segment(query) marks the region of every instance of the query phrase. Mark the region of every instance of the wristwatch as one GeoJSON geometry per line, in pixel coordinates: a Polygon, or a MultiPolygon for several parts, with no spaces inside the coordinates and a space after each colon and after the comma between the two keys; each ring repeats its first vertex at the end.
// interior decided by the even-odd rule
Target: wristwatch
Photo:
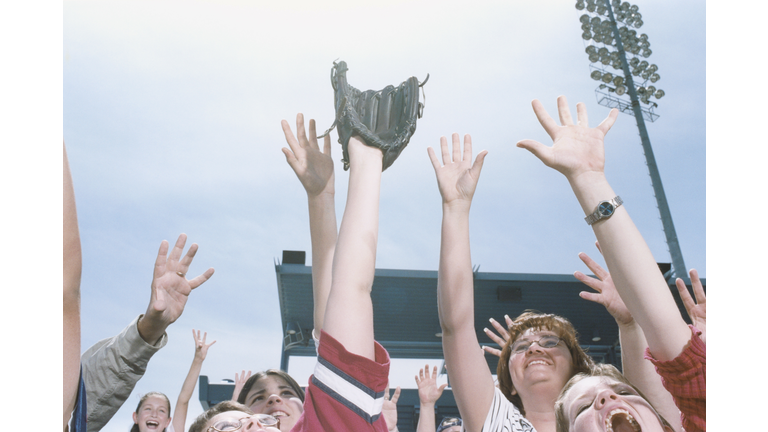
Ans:
{"type": "Polygon", "coordinates": [[[611,217],[614,213],[616,209],[623,204],[623,200],[618,196],[612,198],[614,199],[599,202],[594,212],[591,214],[585,217],[585,221],[590,225],[591,225],[600,220],[606,219],[611,217]]]}

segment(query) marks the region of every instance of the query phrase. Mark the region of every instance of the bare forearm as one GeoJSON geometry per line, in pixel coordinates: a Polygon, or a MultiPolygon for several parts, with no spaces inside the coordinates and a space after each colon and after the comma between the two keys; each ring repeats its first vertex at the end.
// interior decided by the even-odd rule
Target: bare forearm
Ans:
{"type": "Polygon", "coordinates": [[[463,327],[474,327],[474,301],[469,234],[469,208],[456,208],[443,205],[443,212],[439,266],[438,275],[438,308],[441,326],[444,336],[451,336],[453,332],[463,327]]]}
{"type": "Polygon", "coordinates": [[[82,256],[73,184],[65,146],[63,156],[63,258],[64,280],[64,293],[65,307],[71,304],[79,310],[80,286],[82,263],[82,256]]]}
{"type": "Polygon", "coordinates": [[[433,432],[436,430],[435,417],[435,408],[434,403],[430,404],[420,403],[420,408],[419,419],[417,427],[416,432],[433,432]]]}
{"type": "Polygon", "coordinates": [[[652,363],[644,358],[645,349],[648,345],[642,330],[638,324],[634,322],[628,325],[619,325],[619,335],[620,341],[623,373],[628,380],[644,393],[647,398],[662,416],[670,422],[676,432],[683,430],[679,412],[670,393],[664,387],[652,363]]]}
{"type": "Polygon", "coordinates": [[[195,356],[187,376],[185,379],[178,397],[173,416],[173,426],[175,431],[184,431],[185,423],[190,400],[197,383],[198,377],[200,373],[203,362],[203,360],[197,356],[195,356]]]}
{"type": "Polygon", "coordinates": [[[486,365],[483,353],[479,346],[474,327],[474,296],[469,235],[469,208],[457,208],[444,205],[438,278],[438,309],[443,335],[443,350],[450,375],[457,404],[467,429],[472,432],[480,430],[493,398],[494,388],[492,376],[486,365]]]}
{"type": "MultiPolygon", "coordinates": [[[[632,221],[624,205],[621,205],[609,219],[598,222],[592,225],[614,282],[621,297],[632,315],[644,332],[652,352],[661,360],[668,360],[677,356],[688,341],[690,332],[682,319],[663,276],[660,272],[653,256],[643,238],[632,221]]],[[[569,181],[585,214],[591,214],[600,201],[613,199],[616,195],[603,174],[589,172],[569,181]]]]}
{"type": "Polygon", "coordinates": [[[309,215],[312,250],[312,270],[314,313],[314,328],[318,336],[323,326],[325,312],[332,279],[332,268],[337,237],[337,225],[335,209],[335,199],[333,193],[322,193],[316,196],[308,196],[309,215]]]}
{"type": "Polygon", "coordinates": [[[80,287],[82,263],[82,257],[73,185],[65,145],[63,155],[63,343],[64,347],[63,370],[63,421],[65,429],[76,402],[80,366],[80,287]]]}

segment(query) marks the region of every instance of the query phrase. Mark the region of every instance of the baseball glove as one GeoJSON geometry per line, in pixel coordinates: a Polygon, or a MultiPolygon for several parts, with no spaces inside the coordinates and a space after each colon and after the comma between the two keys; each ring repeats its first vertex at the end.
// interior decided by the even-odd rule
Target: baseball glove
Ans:
{"type": "Polygon", "coordinates": [[[416,77],[411,77],[396,87],[390,85],[379,91],[368,90],[363,92],[348,84],[346,78],[347,64],[343,61],[335,63],[331,71],[331,81],[334,91],[336,118],[334,123],[320,138],[329,133],[334,127],[338,126],[339,141],[342,145],[344,171],[349,169],[348,143],[351,136],[358,134],[367,145],[381,149],[383,154],[383,171],[392,164],[408,143],[416,128],[417,118],[421,118],[424,104],[419,101],[419,89],[427,82],[429,74],[421,84],[416,77]]]}

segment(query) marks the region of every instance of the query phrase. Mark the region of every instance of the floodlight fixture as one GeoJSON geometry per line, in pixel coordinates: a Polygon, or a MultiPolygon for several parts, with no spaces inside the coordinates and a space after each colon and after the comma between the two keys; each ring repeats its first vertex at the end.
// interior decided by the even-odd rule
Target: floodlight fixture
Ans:
{"type": "Polygon", "coordinates": [[[660,214],[664,231],[672,260],[673,271],[666,275],[670,278],[674,275],[688,281],[685,265],[649,138],[645,121],[653,122],[660,116],[653,111],[659,105],[650,98],[661,99],[666,93],[652,85],[660,80],[657,66],[646,61],[652,54],[648,35],[637,31],[644,23],[638,6],[622,0],[576,0],[577,11],[587,11],[579,16],[583,31],[582,37],[588,45],[585,50],[590,62],[590,77],[600,83],[595,90],[599,105],[617,109],[635,117],[660,214]],[[607,71],[606,67],[612,67],[615,71],[607,71]]]}

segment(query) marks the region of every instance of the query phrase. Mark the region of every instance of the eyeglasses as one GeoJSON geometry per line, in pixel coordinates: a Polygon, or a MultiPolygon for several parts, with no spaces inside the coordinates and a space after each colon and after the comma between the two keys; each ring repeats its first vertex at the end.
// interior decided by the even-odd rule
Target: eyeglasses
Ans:
{"type": "Polygon", "coordinates": [[[462,425],[462,422],[460,418],[450,417],[449,417],[442,420],[439,426],[442,427],[458,426],[462,425]]]}
{"type": "Polygon", "coordinates": [[[262,426],[273,426],[277,428],[281,427],[279,419],[271,415],[265,414],[255,414],[253,415],[244,417],[239,419],[231,418],[226,418],[218,421],[208,428],[206,432],[231,432],[239,430],[244,426],[244,420],[250,419],[254,419],[262,426]]]}
{"type": "Polygon", "coordinates": [[[439,432],[454,426],[461,426],[462,422],[461,418],[451,417],[445,417],[441,422],[437,428],[437,432],[439,432]]]}
{"type": "Polygon", "coordinates": [[[551,335],[545,335],[536,340],[532,340],[522,339],[517,341],[512,344],[511,348],[512,354],[518,354],[523,353],[531,347],[533,343],[537,343],[541,348],[553,348],[559,344],[561,340],[559,337],[551,335]]]}

